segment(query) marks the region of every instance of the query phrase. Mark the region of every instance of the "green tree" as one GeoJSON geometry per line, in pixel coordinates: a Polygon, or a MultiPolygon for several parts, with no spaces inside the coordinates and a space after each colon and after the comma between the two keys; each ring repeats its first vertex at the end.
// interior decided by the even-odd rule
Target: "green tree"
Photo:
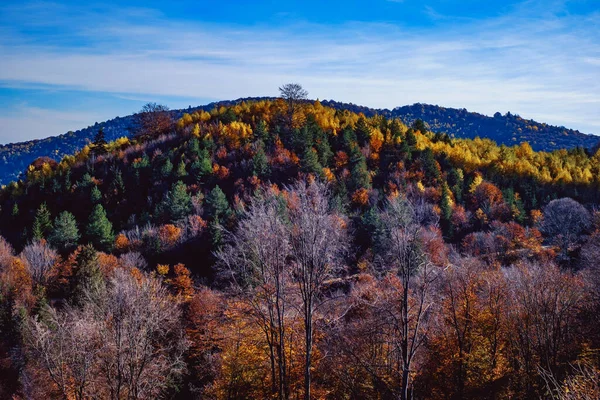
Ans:
{"type": "Polygon", "coordinates": [[[321,176],[322,172],[322,166],[320,165],[317,153],[312,147],[307,147],[302,155],[300,162],[301,170],[306,173],[311,173],[317,176],[321,176]]]}
{"type": "Polygon", "coordinates": [[[51,216],[46,204],[47,203],[42,203],[36,212],[35,218],[33,224],[32,231],[32,235],[33,239],[38,240],[45,238],[52,229],[52,225],[51,216]]]}
{"type": "Polygon", "coordinates": [[[63,252],[70,250],[76,246],[80,236],[75,217],[67,211],[63,211],[54,221],[54,227],[48,239],[51,245],[63,252]]]}
{"type": "Polygon", "coordinates": [[[359,146],[363,147],[367,143],[369,142],[371,134],[371,130],[365,118],[362,115],[358,120],[356,124],[355,129],[356,136],[359,146]]]}
{"type": "Polygon", "coordinates": [[[102,200],[102,194],[98,187],[95,185],[94,185],[91,190],[91,196],[90,194],[92,204],[100,204],[102,200]]]}
{"type": "Polygon", "coordinates": [[[198,159],[193,162],[191,166],[191,173],[196,182],[201,182],[207,178],[212,172],[212,164],[210,156],[206,149],[200,150],[198,159]]]}
{"type": "Polygon", "coordinates": [[[259,143],[258,148],[254,156],[252,161],[253,165],[253,174],[261,178],[265,178],[269,173],[270,168],[268,162],[268,160],[263,147],[262,143],[259,143]]]}
{"type": "Polygon", "coordinates": [[[102,155],[107,153],[107,144],[103,130],[103,128],[100,128],[98,132],[95,136],[91,148],[94,155],[102,155]]]}
{"type": "Polygon", "coordinates": [[[162,179],[168,179],[170,176],[173,170],[173,165],[170,159],[166,157],[166,159],[162,166],[161,165],[160,174],[162,179]]]}
{"type": "Polygon", "coordinates": [[[175,177],[178,179],[184,178],[187,174],[185,161],[182,159],[178,165],[175,173],[175,177]]]}
{"type": "Polygon", "coordinates": [[[87,299],[88,294],[92,294],[99,293],[102,289],[104,285],[104,279],[99,266],[97,250],[91,245],[87,245],[82,248],[77,255],[76,260],[76,265],[72,282],[72,302],[76,305],[82,305],[87,299]]]}
{"type": "Polygon", "coordinates": [[[112,224],[107,217],[106,212],[101,204],[96,204],[89,218],[86,232],[88,241],[92,243],[97,248],[101,250],[111,250],[114,240],[114,233],[112,224]]]}
{"type": "Polygon", "coordinates": [[[230,212],[229,204],[225,195],[221,188],[217,185],[208,195],[206,199],[206,203],[208,215],[214,219],[222,219],[225,217],[229,216],[230,212]]]}
{"type": "Polygon", "coordinates": [[[451,194],[446,181],[442,185],[442,195],[440,201],[440,207],[441,213],[440,224],[444,235],[448,238],[452,237],[453,233],[453,228],[451,220],[452,216],[451,194]]]}
{"type": "Polygon", "coordinates": [[[159,207],[159,214],[169,221],[174,222],[182,219],[191,213],[193,206],[191,197],[187,192],[187,186],[182,181],[178,181],[173,184],[172,188],[165,196],[159,207]]]}
{"type": "Polygon", "coordinates": [[[415,131],[419,131],[423,134],[427,132],[427,128],[425,124],[421,119],[416,119],[412,125],[412,127],[415,131]]]}

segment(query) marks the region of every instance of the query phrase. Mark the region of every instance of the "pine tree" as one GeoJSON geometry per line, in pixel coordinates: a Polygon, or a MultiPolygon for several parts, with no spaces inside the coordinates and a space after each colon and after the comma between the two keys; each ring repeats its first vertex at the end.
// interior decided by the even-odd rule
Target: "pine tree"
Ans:
{"type": "Polygon", "coordinates": [[[125,192],[125,186],[121,171],[120,169],[116,169],[114,173],[114,177],[111,183],[110,188],[110,192],[115,195],[118,195],[123,196],[125,192]]]}
{"type": "Polygon", "coordinates": [[[258,148],[254,156],[252,161],[253,165],[253,174],[257,176],[262,179],[268,176],[270,168],[268,163],[268,159],[263,148],[263,146],[260,142],[258,148]]]}
{"type": "Polygon", "coordinates": [[[427,147],[423,152],[421,156],[421,161],[423,170],[425,174],[425,177],[429,186],[435,186],[439,181],[441,176],[440,169],[431,149],[427,147]]]}
{"type": "Polygon", "coordinates": [[[301,170],[306,173],[311,173],[319,177],[322,173],[322,167],[319,162],[318,156],[316,152],[313,147],[309,147],[305,149],[305,150],[300,161],[301,161],[301,170]]]}
{"type": "Polygon", "coordinates": [[[188,147],[189,153],[191,157],[198,156],[200,151],[200,144],[198,139],[194,137],[188,142],[188,147]]]}
{"type": "Polygon", "coordinates": [[[450,195],[450,191],[446,182],[442,183],[442,194],[440,202],[440,207],[441,213],[440,224],[444,235],[448,238],[452,237],[453,233],[453,228],[451,220],[452,218],[452,201],[450,195]]]}
{"type": "Polygon", "coordinates": [[[54,221],[54,227],[48,239],[51,245],[61,251],[68,251],[75,247],[80,237],[75,218],[72,214],[67,211],[63,211],[54,221]]]}
{"type": "Polygon", "coordinates": [[[163,165],[161,166],[160,173],[162,179],[168,179],[170,176],[173,170],[173,165],[170,159],[168,158],[167,157],[163,165]]]}
{"type": "Polygon", "coordinates": [[[106,212],[101,204],[96,204],[89,218],[88,225],[86,231],[88,241],[92,243],[97,248],[101,250],[111,250],[114,240],[114,236],[112,224],[107,217],[106,212]]]}
{"type": "Polygon", "coordinates": [[[171,222],[175,222],[184,218],[192,212],[192,201],[191,197],[187,192],[187,186],[182,181],[178,181],[173,184],[172,188],[165,196],[159,207],[158,213],[171,222]]]}
{"type": "Polygon", "coordinates": [[[186,165],[184,160],[181,160],[177,167],[175,174],[175,176],[177,179],[181,179],[187,176],[186,165]]]}
{"type": "Polygon", "coordinates": [[[264,120],[261,119],[257,124],[256,127],[255,132],[255,136],[267,144],[271,144],[272,143],[272,139],[268,131],[268,129],[267,125],[264,120]]]}
{"type": "Polygon", "coordinates": [[[213,172],[212,164],[210,156],[206,149],[202,149],[199,153],[199,158],[192,163],[191,168],[191,172],[194,179],[199,183],[205,180],[213,172]]]}
{"type": "Polygon", "coordinates": [[[45,238],[52,229],[52,225],[51,216],[46,204],[47,203],[42,203],[38,209],[36,213],[32,229],[32,235],[33,239],[38,240],[45,238]]]}
{"type": "Polygon", "coordinates": [[[217,218],[222,219],[230,214],[229,204],[225,195],[221,188],[217,185],[208,195],[206,199],[206,203],[208,215],[214,219],[217,218]]]}
{"type": "Polygon", "coordinates": [[[76,260],[76,265],[72,282],[72,303],[81,306],[87,299],[88,294],[92,294],[99,293],[102,289],[104,285],[104,279],[99,266],[97,250],[91,245],[87,245],[82,248],[77,255],[76,260]]]}
{"type": "Polygon", "coordinates": [[[107,144],[103,130],[103,128],[100,128],[97,134],[95,135],[94,140],[91,147],[92,147],[92,151],[94,155],[102,155],[107,153],[107,144]]]}
{"type": "Polygon", "coordinates": [[[366,119],[362,115],[358,120],[356,124],[355,130],[356,136],[359,146],[363,147],[370,140],[371,130],[367,123],[366,119]]]}
{"type": "Polygon", "coordinates": [[[91,194],[90,196],[92,204],[100,204],[102,200],[102,194],[98,187],[95,185],[94,185],[91,190],[91,194]]]}

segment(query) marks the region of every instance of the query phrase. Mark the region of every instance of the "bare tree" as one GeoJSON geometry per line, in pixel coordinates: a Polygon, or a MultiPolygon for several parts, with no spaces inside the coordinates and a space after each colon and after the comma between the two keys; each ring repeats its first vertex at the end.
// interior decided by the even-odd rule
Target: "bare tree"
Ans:
{"type": "Polygon", "coordinates": [[[132,399],[155,397],[167,386],[171,379],[181,373],[184,367],[183,354],[187,345],[180,323],[180,309],[158,279],[143,277],[140,282],[127,271],[117,270],[109,285],[105,296],[97,303],[93,305],[93,310],[99,319],[106,322],[99,331],[102,344],[100,364],[99,368],[105,380],[109,398],[118,399],[125,397],[132,399]]]}
{"type": "Polygon", "coordinates": [[[506,275],[509,291],[508,295],[507,320],[512,322],[513,339],[512,344],[523,369],[528,376],[527,385],[528,396],[532,396],[536,388],[539,368],[555,373],[559,365],[565,358],[577,353],[578,342],[576,338],[577,328],[576,319],[586,300],[583,286],[579,277],[567,272],[561,272],[556,265],[542,265],[535,263],[522,263],[507,270],[506,275]]]}
{"type": "Polygon", "coordinates": [[[287,259],[290,253],[290,241],[282,215],[282,199],[271,189],[264,189],[255,197],[249,210],[245,212],[236,232],[226,235],[229,243],[217,256],[227,275],[232,280],[235,293],[247,302],[253,312],[253,319],[265,335],[270,354],[272,389],[279,399],[288,399],[290,394],[289,375],[286,353],[289,339],[286,334],[286,321],[288,317],[289,285],[290,279],[287,259]]]}
{"type": "Polygon", "coordinates": [[[335,276],[340,269],[341,256],[346,251],[345,220],[331,207],[329,192],[326,185],[315,181],[311,183],[300,181],[290,189],[288,234],[291,240],[292,272],[301,296],[301,314],[303,318],[305,334],[305,368],[304,395],[305,399],[310,399],[311,393],[311,372],[314,331],[315,311],[322,303],[323,287],[325,282],[335,276]]]}
{"type": "Polygon", "coordinates": [[[46,281],[52,268],[58,257],[57,252],[47,245],[46,241],[34,241],[25,247],[20,255],[29,269],[32,279],[39,284],[44,284],[46,281]]]}
{"type": "Polygon", "coordinates": [[[168,132],[173,127],[173,120],[169,112],[169,107],[155,103],[146,103],[143,107],[134,117],[135,126],[133,128],[135,136],[143,140],[152,139],[168,132]]]}
{"type": "Polygon", "coordinates": [[[591,214],[581,204],[570,198],[564,198],[551,201],[543,210],[543,218],[540,224],[540,230],[547,236],[551,238],[552,242],[561,249],[561,259],[568,259],[568,252],[570,247],[576,243],[580,235],[592,227],[592,221],[591,214]]]}
{"type": "Polygon", "coordinates": [[[288,107],[288,116],[290,127],[292,127],[293,123],[294,115],[298,110],[299,106],[302,102],[308,98],[308,93],[300,84],[296,83],[289,83],[280,87],[279,90],[282,98],[287,101],[288,107]]]}
{"type": "Polygon", "coordinates": [[[32,356],[32,362],[41,366],[46,372],[49,380],[54,383],[64,398],[97,398],[124,399],[155,398],[160,396],[161,392],[184,369],[183,355],[187,344],[180,322],[180,313],[178,305],[158,279],[145,276],[132,276],[128,271],[117,269],[107,288],[87,288],[100,293],[85,293],[82,308],[68,308],[62,311],[49,310],[50,319],[47,324],[32,318],[28,324],[27,346],[32,356]]]}
{"type": "Polygon", "coordinates": [[[68,308],[60,313],[53,309],[48,310],[48,322],[44,323],[34,318],[30,320],[26,327],[25,342],[29,351],[31,360],[44,371],[49,379],[56,387],[64,398],[74,398],[78,400],[93,397],[96,392],[96,373],[94,369],[100,347],[98,322],[94,320],[90,314],[77,309],[68,308]]]}
{"type": "Polygon", "coordinates": [[[411,385],[410,379],[415,358],[427,336],[428,328],[428,320],[431,314],[434,303],[432,298],[433,284],[438,275],[438,270],[428,259],[422,247],[421,238],[421,226],[417,223],[419,214],[413,205],[404,198],[396,198],[388,203],[387,209],[381,215],[381,230],[377,240],[379,262],[385,270],[392,272],[398,278],[397,293],[390,297],[385,297],[374,304],[388,325],[392,326],[391,333],[397,336],[397,351],[400,358],[402,373],[400,399],[405,400],[410,398],[409,392],[411,385]]]}

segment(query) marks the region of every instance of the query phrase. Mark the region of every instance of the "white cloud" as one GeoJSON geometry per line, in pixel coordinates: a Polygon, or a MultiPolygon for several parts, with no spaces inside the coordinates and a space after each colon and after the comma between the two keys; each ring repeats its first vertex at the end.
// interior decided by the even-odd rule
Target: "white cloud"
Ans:
{"type": "Polygon", "coordinates": [[[0,80],[14,84],[32,84],[55,85],[82,90],[126,94],[133,97],[164,96],[229,99],[247,96],[276,95],[278,85],[288,81],[298,81],[308,89],[312,97],[327,98],[375,107],[392,107],[419,102],[458,107],[489,114],[510,111],[526,117],[600,134],[600,123],[595,116],[600,102],[600,33],[597,14],[584,17],[533,17],[520,8],[513,14],[477,22],[445,23],[432,30],[407,29],[385,24],[350,23],[341,27],[300,24],[283,29],[228,27],[186,22],[172,22],[149,10],[129,10],[114,21],[99,13],[69,18],[71,29],[61,40],[79,36],[87,45],[75,47],[57,41],[50,43],[33,43],[15,34],[0,33],[2,61],[0,80]],[[145,23],[139,23],[138,13],[143,13],[145,23]]]}

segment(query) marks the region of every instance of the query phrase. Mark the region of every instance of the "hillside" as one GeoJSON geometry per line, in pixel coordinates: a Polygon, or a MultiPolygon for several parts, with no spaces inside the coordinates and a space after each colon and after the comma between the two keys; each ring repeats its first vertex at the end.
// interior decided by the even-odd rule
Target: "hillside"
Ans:
{"type": "MultiPolygon", "coordinates": [[[[591,148],[598,143],[598,136],[583,134],[577,131],[522,119],[514,114],[498,115],[491,117],[463,110],[420,104],[396,108],[392,110],[371,108],[332,101],[323,101],[322,104],[340,110],[347,110],[371,117],[377,114],[385,116],[399,118],[408,126],[419,118],[427,123],[430,129],[435,132],[443,132],[457,138],[490,138],[499,144],[512,145],[528,141],[534,150],[548,151],[578,147],[591,148]]],[[[119,137],[130,136],[135,119],[130,115],[95,124],[84,129],[39,140],[0,145],[0,185],[17,179],[37,157],[49,157],[58,161],[67,155],[73,154],[91,141],[101,127],[103,128],[107,140],[114,140],[119,137]]],[[[179,118],[185,112],[193,112],[199,110],[209,111],[216,107],[233,105],[242,101],[259,100],[259,98],[249,98],[217,102],[187,110],[174,110],[170,112],[173,118],[179,118]]]]}
{"type": "Polygon", "coordinates": [[[593,399],[598,368],[600,292],[600,150],[592,155],[580,148],[536,153],[528,143],[505,148],[487,139],[460,139],[429,131],[420,120],[408,126],[399,119],[363,111],[367,116],[313,102],[258,99],[181,113],[178,119],[163,111],[150,111],[138,125],[135,136],[106,143],[101,138],[57,162],[42,158],[19,180],[0,189],[0,398],[9,398],[143,398],[288,398],[402,398],[442,399],[455,398],[545,398],[549,376],[571,392],[586,390],[593,399]],[[407,343],[420,343],[406,354],[407,343]]]}

